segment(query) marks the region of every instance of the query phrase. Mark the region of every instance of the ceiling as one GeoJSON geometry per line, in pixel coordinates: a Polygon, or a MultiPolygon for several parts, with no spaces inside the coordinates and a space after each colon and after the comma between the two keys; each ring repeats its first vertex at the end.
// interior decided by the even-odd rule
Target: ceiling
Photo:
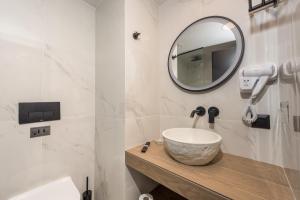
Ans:
{"type": "MultiPolygon", "coordinates": [[[[83,0],[85,1],[91,5],[94,6],[96,6],[98,1],[100,0],[83,0]]],[[[166,0],[155,0],[159,5],[163,4],[166,0]]]]}

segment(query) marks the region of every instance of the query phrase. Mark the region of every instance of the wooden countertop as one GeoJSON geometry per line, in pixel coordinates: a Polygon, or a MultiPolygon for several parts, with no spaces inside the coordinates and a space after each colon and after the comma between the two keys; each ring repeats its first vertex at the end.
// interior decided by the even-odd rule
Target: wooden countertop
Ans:
{"type": "Polygon", "coordinates": [[[153,142],[146,153],[140,153],[141,146],[136,147],[126,151],[126,164],[130,167],[134,169],[183,196],[188,199],[193,200],[213,200],[226,199],[249,200],[292,200],[293,197],[283,170],[281,167],[276,166],[261,162],[256,161],[249,159],[228,154],[221,154],[214,160],[212,164],[205,166],[188,166],[175,161],[165,152],[163,145],[153,142]]]}

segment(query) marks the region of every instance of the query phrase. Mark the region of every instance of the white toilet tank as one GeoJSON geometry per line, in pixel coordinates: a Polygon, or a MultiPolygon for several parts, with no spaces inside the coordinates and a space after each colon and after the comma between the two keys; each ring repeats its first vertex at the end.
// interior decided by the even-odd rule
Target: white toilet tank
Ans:
{"type": "Polygon", "coordinates": [[[51,182],[50,183],[36,188],[32,190],[17,196],[9,199],[10,200],[80,200],[80,194],[70,177],[66,177],[66,178],[51,182]]]}

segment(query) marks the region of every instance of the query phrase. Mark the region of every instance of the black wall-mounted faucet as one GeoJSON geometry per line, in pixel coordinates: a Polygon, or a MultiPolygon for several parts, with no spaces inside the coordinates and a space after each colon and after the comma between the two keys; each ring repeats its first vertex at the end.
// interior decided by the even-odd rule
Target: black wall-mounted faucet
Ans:
{"type": "Polygon", "coordinates": [[[200,106],[195,109],[197,110],[193,110],[191,113],[190,117],[193,118],[194,118],[194,117],[196,113],[198,116],[204,116],[206,112],[205,108],[201,106],[200,106]]]}
{"type": "Polygon", "coordinates": [[[210,107],[208,110],[209,119],[209,123],[211,124],[215,123],[215,116],[216,118],[219,114],[219,109],[216,107],[210,107]]]}

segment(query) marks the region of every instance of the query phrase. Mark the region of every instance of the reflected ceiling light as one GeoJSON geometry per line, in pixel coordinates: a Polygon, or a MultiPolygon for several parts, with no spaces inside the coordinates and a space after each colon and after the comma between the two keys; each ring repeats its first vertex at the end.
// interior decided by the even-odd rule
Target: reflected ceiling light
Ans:
{"type": "Polygon", "coordinates": [[[224,25],[223,25],[222,29],[225,31],[231,31],[231,29],[235,28],[235,25],[229,22],[230,23],[228,23],[224,25]]]}

